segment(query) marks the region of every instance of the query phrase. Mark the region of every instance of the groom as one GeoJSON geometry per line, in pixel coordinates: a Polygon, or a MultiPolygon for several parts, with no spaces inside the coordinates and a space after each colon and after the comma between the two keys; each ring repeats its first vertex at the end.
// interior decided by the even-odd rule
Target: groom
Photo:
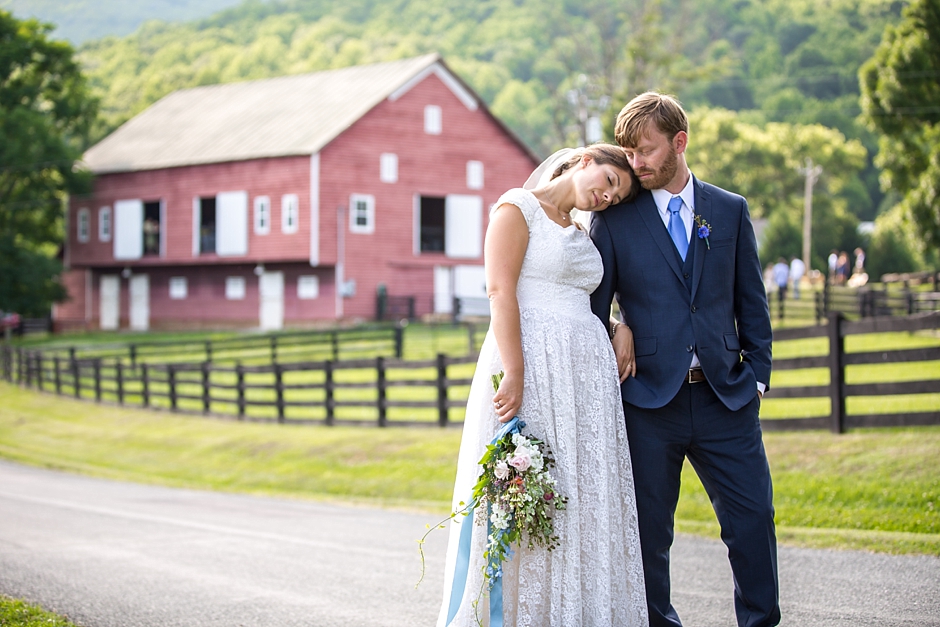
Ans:
{"type": "Polygon", "coordinates": [[[634,374],[621,384],[636,488],[640,535],[651,627],[682,625],[670,599],[669,557],[683,461],[687,457],[703,483],[718,518],[734,576],[734,603],[739,627],[777,626],[780,616],[772,484],[758,420],[760,398],[770,381],[772,331],[754,233],[745,199],[694,178],[685,162],[689,122],[680,104],[670,96],[648,91],[629,102],[617,117],[615,133],[644,189],[634,201],[594,214],[590,234],[604,261],[604,278],[592,297],[593,312],[607,324],[612,300],[616,295],[623,322],[633,331],[633,356],[627,354],[625,332],[612,325],[621,373],[634,374]]]}

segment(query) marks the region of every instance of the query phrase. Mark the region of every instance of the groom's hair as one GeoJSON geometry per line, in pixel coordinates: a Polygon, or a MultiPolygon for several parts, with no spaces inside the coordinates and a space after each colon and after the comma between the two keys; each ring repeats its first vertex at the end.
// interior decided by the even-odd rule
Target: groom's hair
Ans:
{"type": "Polygon", "coordinates": [[[623,148],[632,148],[637,146],[646,133],[650,123],[654,124],[656,129],[672,140],[679,131],[688,132],[688,119],[680,103],[675,97],[657,92],[649,91],[635,97],[619,112],[615,126],[615,139],[623,148]]]}

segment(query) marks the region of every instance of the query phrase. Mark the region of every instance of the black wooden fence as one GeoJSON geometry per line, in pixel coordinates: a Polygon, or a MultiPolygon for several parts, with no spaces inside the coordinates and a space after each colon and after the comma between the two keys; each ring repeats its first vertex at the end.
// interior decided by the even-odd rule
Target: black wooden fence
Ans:
{"type": "Polygon", "coordinates": [[[927,312],[940,311],[940,291],[937,291],[936,280],[913,288],[907,281],[895,281],[871,284],[858,288],[826,283],[821,289],[804,289],[798,300],[793,290],[788,290],[786,299],[780,299],[779,292],[772,292],[767,296],[772,318],[777,321],[792,320],[807,322],[814,320],[818,324],[825,323],[831,313],[838,312],[849,318],[864,318],[878,316],[906,316],[927,312]]]}
{"type": "Polygon", "coordinates": [[[379,426],[448,425],[453,409],[462,417],[476,357],[451,357],[441,354],[431,360],[407,361],[379,356],[371,359],[241,365],[223,365],[206,361],[198,363],[129,364],[123,357],[67,358],[35,351],[0,347],[0,372],[5,380],[42,391],[89,400],[181,412],[283,422],[335,424],[375,424],[379,426]],[[453,372],[461,365],[464,372],[453,372]]]}
{"type": "MultiPolygon", "coordinates": [[[[415,361],[382,356],[365,359],[308,361],[291,363],[272,362],[258,365],[224,364],[207,360],[197,363],[152,363],[130,360],[127,355],[77,357],[4,346],[0,348],[0,374],[5,380],[43,391],[94,401],[258,420],[331,424],[422,425],[447,425],[461,420],[476,359],[473,353],[458,358],[439,354],[435,359],[415,361]]],[[[940,346],[872,352],[845,352],[845,337],[873,333],[932,331],[940,330],[940,312],[903,317],[878,317],[849,322],[840,312],[829,315],[827,324],[774,331],[775,342],[814,338],[828,338],[829,354],[774,360],[774,371],[826,368],[830,377],[826,385],[771,387],[766,399],[795,399],[829,398],[829,413],[806,418],[778,418],[761,420],[764,430],[827,429],[839,433],[851,428],[940,424],[940,405],[925,411],[894,413],[846,413],[846,398],[940,393],[940,377],[914,381],[856,384],[846,383],[846,367],[863,365],[940,361],[940,346]]]]}
{"type": "Polygon", "coordinates": [[[215,339],[174,340],[124,343],[106,343],[45,349],[45,355],[80,361],[118,359],[126,360],[129,366],[134,367],[139,363],[196,363],[207,362],[215,364],[256,363],[271,363],[281,361],[301,361],[353,359],[381,355],[401,359],[403,354],[404,332],[402,326],[384,326],[316,331],[306,331],[259,335],[244,335],[215,339]]]}
{"type": "Polygon", "coordinates": [[[855,384],[846,383],[846,366],[915,362],[930,362],[940,360],[940,346],[885,351],[857,352],[845,352],[845,340],[847,336],[874,333],[909,332],[939,329],[940,325],[940,313],[936,312],[905,317],[878,317],[849,322],[840,312],[832,312],[827,325],[775,330],[774,342],[821,337],[828,337],[829,349],[826,355],[773,360],[774,371],[820,368],[827,368],[829,376],[829,384],[810,386],[773,387],[764,395],[767,399],[828,397],[831,409],[828,414],[815,417],[762,420],[762,429],[767,430],[827,429],[840,434],[848,428],[931,425],[940,424],[940,405],[928,411],[897,413],[846,413],[846,398],[940,393],[940,378],[913,381],[855,384]]]}

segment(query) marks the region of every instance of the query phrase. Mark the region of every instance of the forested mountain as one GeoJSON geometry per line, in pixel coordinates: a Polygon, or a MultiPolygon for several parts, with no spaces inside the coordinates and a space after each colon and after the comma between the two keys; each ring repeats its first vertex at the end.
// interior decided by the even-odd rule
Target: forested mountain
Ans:
{"type": "Polygon", "coordinates": [[[146,21],[156,19],[167,21],[184,21],[208,16],[222,9],[238,4],[242,0],[147,0],[132,2],[125,0],[70,0],[66,2],[59,0],[0,0],[0,9],[11,11],[18,19],[35,18],[41,21],[55,24],[54,38],[65,39],[75,45],[112,35],[121,36],[130,34],[146,21]]]}
{"type": "Polygon", "coordinates": [[[861,242],[855,228],[860,220],[870,220],[897,199],[884,199],[873,162],[878,139],[860,123],[858,68],[873,55],[887,25],[898,23],[905,3],[885,0],[475,0],[248,0],[205,18],[183,23],[150,21],[127,37],[110,37],[85,43],[78,52],[94,89],[102,98],[101,136],[168,93],[185,87],[298,73],[401,58],[435,51],[480,94],[494,112],[540,154],[585,140],[589,118],[599,117],[606,139],[610,139],[614,115],[631,96],[652,87],[677,94],[694,115],[690,165],[712,181],[747,194],[755,217],[770,218],[764,258],[799,254],[803,190],[799,170],[808,157],[825,169],[817,188],[819,226],[812,246],[817,268],[832,247],[850,249],[861,242]]]}

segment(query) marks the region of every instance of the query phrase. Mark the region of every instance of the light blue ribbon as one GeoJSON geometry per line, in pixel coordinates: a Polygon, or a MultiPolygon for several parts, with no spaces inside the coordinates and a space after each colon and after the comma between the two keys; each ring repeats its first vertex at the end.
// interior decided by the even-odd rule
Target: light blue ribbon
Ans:
{"type": "MultiPolygon", "coordinates": [[[[478,501],[473,500],[466,506],[469,512],[462,523],[459,540],[447,620],[447,625],[451,624],[461,604],[465,591],[470,559],[470,551],[474,512],[478,501]]],[[[503,627],[503,613],[502,576],[495,577],[495,581],[490,591],[490,627],[503,627]]],[[[489,443],[494,444],[508,433],[520,433],[525,423],[516,416],[504,424],[489,443]]],[[[492,527],[488,524],[488,536],[492,527]]]]}

